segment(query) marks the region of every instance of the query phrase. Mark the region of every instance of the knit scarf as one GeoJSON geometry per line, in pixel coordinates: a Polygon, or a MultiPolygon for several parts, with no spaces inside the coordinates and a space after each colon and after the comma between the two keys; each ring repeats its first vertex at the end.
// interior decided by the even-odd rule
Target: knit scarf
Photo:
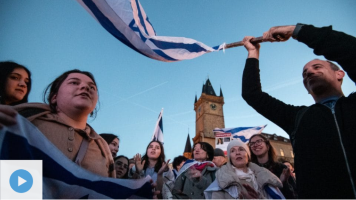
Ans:
{"type": "Polygon", "coordinates": [[[239,179],[244,180],[248,182],[252,183],[252,185],[256,191],[260,191],[257,189],[259,189],[256,178],[255,179],[255,175],[250,168],[247,168],[247,173],[246,173],[241,170],[234,167],[233,167],[235,170],[235,172],[239,179]]]}

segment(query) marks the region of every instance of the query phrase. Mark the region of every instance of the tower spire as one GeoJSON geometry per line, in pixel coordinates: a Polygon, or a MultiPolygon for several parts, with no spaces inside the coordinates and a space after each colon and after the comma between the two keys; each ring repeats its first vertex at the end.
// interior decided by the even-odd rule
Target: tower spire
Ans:
{"type": "Polygon", "coordinates": [[[188,130],[188,134],[185,147],[183,155],[187,158],[190,159],[192,150],[192,148],[190,140],[189,132],[188,130]]]}

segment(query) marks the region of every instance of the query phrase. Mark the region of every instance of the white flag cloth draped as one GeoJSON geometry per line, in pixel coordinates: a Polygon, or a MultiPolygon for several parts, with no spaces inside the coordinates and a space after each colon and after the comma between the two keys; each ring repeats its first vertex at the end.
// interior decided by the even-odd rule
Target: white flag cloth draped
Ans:
{"type": "Polygon", "coordinates": [[[156,124],[152,137],[151,141],[159,141],[163,144],[164,143],[163,132],[163,121],[162,117],[163,113],[163,108],[160,113],[157,121],[156,124]]]}
{"type": "Polygon", "coordinates": [[[242,141],[246,143],[249,141],[250,137],[256,134],[260,134],[267,125],[263,125],[265,126],[246,127],[227,128],[222,129],[218,128],[213,129],[214,133],[231,133],[231,137],[235,139],[239,138],[242,141]]]}
{"type": "Polygon", "coordinates": [[[79,199],[83,198],[90,199],[106,199],[110,198],[114,199],[139,198],[152,198],[152,191],[151,184],[147,181],[151,180],[149,176],[143,179],[135,180],[118,179],[99,176],[92,173],[80,167],[68,158],[59,150],[31,123],[19,115],[17,115],[17,125],[9,127],[5,127],[0,130],[0,160],[42,160],[43,166],[43,199],[79,199]]]}
{"type": "Polygon", "coordinates": [[[109,32],[109,33],[126,45],[136,51],[150,58],[166,62],[172,62],[195,58],[206,53],[216,51],[223,49],[224,44],[212,48],[200,42],[189,38],[179,37],[175,37],[157,36],[154,29],[141,5],[138,0],[76,0],[109,32]]]}

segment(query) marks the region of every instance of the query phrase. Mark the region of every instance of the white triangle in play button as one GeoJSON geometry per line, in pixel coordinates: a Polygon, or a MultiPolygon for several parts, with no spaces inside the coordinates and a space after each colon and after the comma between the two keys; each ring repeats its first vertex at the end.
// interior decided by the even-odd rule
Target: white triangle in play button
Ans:
{"type": "Polygon", "coordinates": [[[19,186],[27,182],[26,180],[18,176],[18,186],[19,186]]]}

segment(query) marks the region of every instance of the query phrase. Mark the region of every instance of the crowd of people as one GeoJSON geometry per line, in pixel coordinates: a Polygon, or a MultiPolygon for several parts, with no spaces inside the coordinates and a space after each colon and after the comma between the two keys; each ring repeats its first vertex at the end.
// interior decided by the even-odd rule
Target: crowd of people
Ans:
{"type": "Polygon", "coordinates": [[[98,98],[98,89],[92,73],[75,69],[64,72],[47,86],[43,103],[28,103],[28,96],[31,90],[31,72],[24,66],[10,61],[0,62],[0,128],[16,124],[16,115],[20,114],[35,126],[68,158],[84,169],[101,176],[122,179],[140,179],[150,175],[158,198],[170,199],[177,198],[204,199],[228,199],[249,198],[258,199],[271,198],[275,199],[314,198],[356,198],[356,158],[353,154],[356,150],[356,133],[356,92],[344,97],[341,86],[345,72],[330,60],[335,61],[345,70],[352,81],[356,82],[356,38],[328,27],[317,28],[311,25],[299,24],[295,26],[285,26],[273,27],[263,34],[263,41],[278,42],[286,41],[291,37],[313,49],[315,54],[325,56],[328,60],[312,60],[305,65],[302,72],[304,86],[316,102],[310,106],[292,106],[270,96],[262,90],[259,72],[259,64],[260,44],[251,42],[253,37],[247,36],[242,40],[248,52],[242,83],[242,96],[252,108],[282,128],[289,134],[295,154],[295,167],[289,161],[277,161],[275,151],[268,139],[261,134],[252,135],[247,144],[238,139],[231,140],[226,148],[227,155],[220,149],[215,149],[207,142],[194,143],[191,160],[179,154],[174,159],[170,168],[170,159],[166,159],[163,143],[152,140],[147,146],[146,151],[142,156],[138,152],[132,159],[122,155],[118,156],[120,140],[115,134],[109,133],[98,134],[87,122],[89,117],[95,115],[98,98]]]}

